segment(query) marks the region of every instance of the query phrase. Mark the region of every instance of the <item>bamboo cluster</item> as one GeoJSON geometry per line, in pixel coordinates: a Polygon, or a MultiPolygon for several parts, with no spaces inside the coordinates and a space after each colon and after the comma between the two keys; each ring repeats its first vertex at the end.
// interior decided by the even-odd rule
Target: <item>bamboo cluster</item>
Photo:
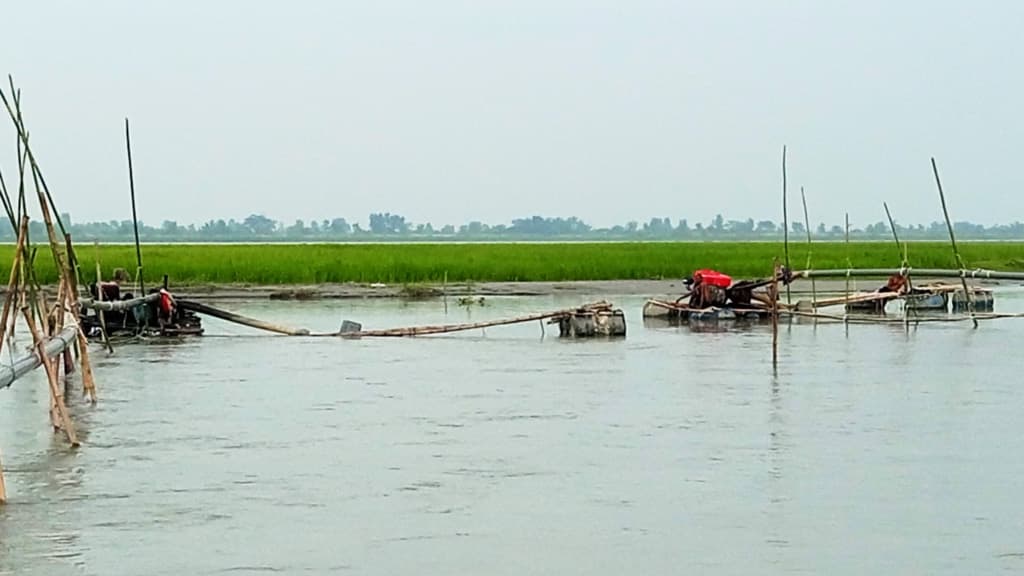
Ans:
{"type": "MultiPolygon", "coordinates": [[[[32,338],[31,354],[21,365],[28,369],[42,365],[46,373],[50,396],[50,418],[54,431],[62,431],[73,448],[80,444],[65,399],[65,389],[75,368],[74,357],[76,350],[82,376],[83,392],[90,402],[96,402],[96,390],[90,363],[86,337],[79,322],[78,267],[70,237],[64,227],[31,147],[22,113],[20,93],[9,76],[9,94],[0,89],[0,99],[17,133],[17,190],[9,189],[0,172],[0,195],[6,215],[17,236],[16,250],[0,317],[0,353],[4,346],[12,346],[19,315],[32,338]],[[34,268],[36,252],[29,234],[28,197],[30,190],[35,193],[46,231],[48,244],[61,279],[52,300],[39,283],[34,268]]],[[[0,467],[0,504],[6,500],[5,485],[0,467]]],[[[12,383],[21,373],[14,371],[11,376],[12,383]]]]}

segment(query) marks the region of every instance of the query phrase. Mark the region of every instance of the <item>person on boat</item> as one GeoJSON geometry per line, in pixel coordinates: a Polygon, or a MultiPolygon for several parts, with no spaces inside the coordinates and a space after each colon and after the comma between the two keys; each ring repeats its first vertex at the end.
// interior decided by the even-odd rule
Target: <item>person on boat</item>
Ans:
{"type": "Polygon", "coordinates": [[[164,288],[160,288],[158,292],[160,296],[157,302],[157,320],[162,331],[168,325],[173,324],[177,306],[176,302],[172,294],[164,288]]]}
{"type": "Polygon", "coordinates": [[[908,287],[907,277],[901,274],[895,274],[889,278],[885,286],[880,287],[876,292],[881,293],[891,292],[900,293],[905,292],[908,287]]]}
{"type": "Polygon", "coordinates": [[[115,301],[125,299],[131,299],[132,295],[130,292],[122,295],[121,290],[122,284],[129,281],[127,273],[124,268],[116,268],[111,281],[100,282],[98,287],[95,282],[90,285],[90,292],[94,298],[100,298],[102,291],[102,301],[115,301]]]}

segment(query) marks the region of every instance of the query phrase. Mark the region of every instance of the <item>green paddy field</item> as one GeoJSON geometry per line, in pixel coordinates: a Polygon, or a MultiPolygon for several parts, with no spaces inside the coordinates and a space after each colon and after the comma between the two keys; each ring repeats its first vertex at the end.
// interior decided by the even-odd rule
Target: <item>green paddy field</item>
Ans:
{"type": "MultiPolygon", "coordinates": [[[[144,277],[155,282],[167,273],[173,285],[224,284],[269,285],[336,283],[398,283],[461,282],[624,280],[679,278],[698,268],[714,268],[738,277],[757,277],[770,275],[774,258],[784,259],[782,243],[736,242],[639,242],[635,243],[351,244],[245,244],[143,245],[144,277]]],[[[867,268],[899,266],[899,257],[894,243],[866,242],[858,243],[814,243],[810,260],[813,268],[867,268]]],[[[1024,271],[1024,242],[963,242],[960,250],[967,267],[1024,271]]],[[[101,262],[105,279],[116,266],[135,272],[134,246],[109,245],[77,247],[82,280],[94,280],[96,258],[101,262]]],[[[909,243],[909,263],[916,268],[956,267],[949,243],[909,243]]],[[[40,247],[35,257],[42,284],[55,281],[53,260],[47,248],[40,247]]],[[[790,244],[790,258],[794,270],[807,267],[808,245],[790,244]]],[[[0,268],[10,269],[14,249],[0,250],[0,268]]]]}

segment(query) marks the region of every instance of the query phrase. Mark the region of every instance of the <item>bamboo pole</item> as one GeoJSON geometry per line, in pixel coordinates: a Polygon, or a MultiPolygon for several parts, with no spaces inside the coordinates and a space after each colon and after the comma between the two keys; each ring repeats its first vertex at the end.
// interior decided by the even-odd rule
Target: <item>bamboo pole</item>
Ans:
{"type": "MultiPolygon", "coordinates": [[[[108,348],[109,352],[113,353],[113,349],[109,341],[105,318],[105,311],[98,308],[97,313],[103,343],[108,348]]],[[[103,295],[101,265],[99,261],[99,254],[97,245],[96,256],[96,298],[99,303],[103,303],[103,295]]]]}
{"type": "Polygon", "coordinates": [[[773,281],[770,289],[772,304],[771,310],[772,334],[772,361],[773,371],[777,370],[778,364],[778,334],[779,312],[778,300],[779,292],[778,283],[779,271],[779,265],[777,257],[773,263],[773,281]]]}
{"type": "Polygon", "coordinates": [[[32,335],[39,358],[47,374],[51,395],[55,402],[56,414],[69,441],[74,448],[80,445],[72,422],[69,415],[57,382],[57,376],[53,364],[47,355],[45,347],[45,341],[41,335],[26,300],[22,307],[22,311],[32,335]]]}
{"type": "MultiPolygon", "coordinates": [[[[907,281],[907,293],[913,295],[913,286],[909,269],[909,263],[905,244],[900,262],[901,268],[908,271],[904,274],[907,281]]],[[[887,205],[884,201],[883,206],[886,213],[897,249],[897,256],[901,257],[900,250],[901,244],[899,238],[895,222],[887,205]]],[[[903,314],[905,325],[909,330],[910,316],[910,311],[913,309],[915,316],[918,316],[916,306],[911,306],[911,300],[904,300],[903,314]]]]}
{"type": "MultiPolygon", "coordinates": [[[[849,215],[847,211],[845,214],[845,228],[844,232],[845,238],[845,245],[847,265],[847,269],[845,287],[845,295],[848,299],[850,296],[850,272],[852,268],[852,262],[850,258],[850,241],[849,234],[850,228],[849,215]]],[[[844,317],[848,314],[848,310],[844,308],[844,317]]]]}
{"type": "MultiPolygon", "coordinates": [[[[787,148],[784,144],[782,159],[782,195],[783,217],[784,239],[784,251],[785,265],[787,270],[791,270],[789,251],[789,231],[787,199],[787,177],[786,162],[787,148]]],[[[786,286],[787,300],[787,304],[791,304],[791,294],[788,282],[786,286]]],[[[776,270],[776,277],[778,274],[778,270],[776,270]]]]}
{"type": "Polygon", "coordinates": [[[138,222],[136,208],[132,158],[130,141],[129,120],[125,117],[125,129],[127,156],[128,162],[130,186],[134,233],[135,244],[137,259],[137,279],[139,287],[139,294],[145,294],[143,274],[143,269],[138,228],[138,222]]]}
{"type": "Polygon", "coordinates": [[[219,318],[224,320],[259,329],[292,336],[300,336],[309,335],[309,330],[302,328],[294,328],[280,325],[251,318],[210,306],[195,301],[185,300],[179,300],[177,305],[184,309],[219,318]]]}
{"type": "MultiPolygon", "coordinates": [[[[953,226],[950,219],[936,163],[934,157],[931,160],[933,172],[937,186],[944,215],[948,230],[954,255],[955,261],[961,270],[966,269],[957,246],[953,226]]],[[[969,313],[973,316],[975,311],[973,299],[965,278],[961,276],[961,278],[969,313]]],[[[974,328],[978,328],[978,321],[973,321],[974,328]]]]}
{"type": "Polygon", "coordinates": [[[79,325],[77,331],[78,348],[80,353],[79,360],[82,373],[83,389],[83,393],[93,405],[97,402],[97,394],[93,372],[92,371],[87,339],[80,324],[79,325]]]}
{"type": "MultiPolygon", "coordinates": [[[[803,186],[801,186],[801,197],[805,222],[805,227],[808,245],[807,264],[807,268],[810,269],[812,260],[812,251],[813,247],[812,240],[810,223],[806,199],[803,186]]],[[[812,301],[817,301],[816,290],[816,282],[812,277],[811,281],[812,295],[812,301]]]]}
{"type": "Polygon", "coordinates": [[[847,304],[878,301],[885,301],[899,298],[900,296],[894,292],[867,292],[869,293],[857,294],[833,298],[827,298],[813,302],[812,309],[831,306],[839,304],[847,304]]]}
{"type": "Polygon", "coordinates": [[[4,505],[7,501],[7,497],[6,488],[3,471],[2,460],[0,460],[0,505],[4,505]]]}
{"type": "Polygon", "coordinates": [[[13,301],[16,297],[15,289],[19,278],[19,270],[22,261],[25,244],[25,239],[28,227],[28,216],[23,216],[22,224],[19,228],[18,239],[16,246],[15,258],[12,264],[7,291],[3,307],[2,316],[0,316],[0,335],[0,351],[2,351],[13,301]]]}

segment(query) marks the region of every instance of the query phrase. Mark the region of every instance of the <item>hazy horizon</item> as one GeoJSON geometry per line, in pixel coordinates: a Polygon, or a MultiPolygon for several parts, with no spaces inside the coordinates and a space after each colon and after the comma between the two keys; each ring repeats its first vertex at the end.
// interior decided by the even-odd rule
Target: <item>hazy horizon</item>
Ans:
{"type": "MultiPolygon", "coordinates": [[[[1024,141],[1024,122],[1017,110],[1024,88],[1010,67],[1024,52],[1016,36],[1024,6],[1014,2],[802,2],[781,5],[746,2],[687,4],[664,2],[471,3],[191,2],[155,5],[124,2],[19,3],[5,9],[6,50],[0,68],[20,86],[33,145],[60,209],[81,222],[130,219],[123,121],[130,117],[140,220],[193,223],[258,213],[286,222],[391,211],[419,223],[503,222],[530,215],[578,217],[598,228],[658,217],[706,222],[715,217],[781,221],[781,150],[788,145],[790,218],[801,219],[799,189],[806,187],[812,222],[840,223],[846,211],[858,225],[884,220],[883,200],[900,223],[927,223],[943,219],[928,158],[936,156],[954,220],[990,225],[1022,220],[1024,178],[1012,159],[1024,141]]],[[[14,130],[5,118],[0,134],[0,169],[9,183],[15,176],[14,130]]]]}

